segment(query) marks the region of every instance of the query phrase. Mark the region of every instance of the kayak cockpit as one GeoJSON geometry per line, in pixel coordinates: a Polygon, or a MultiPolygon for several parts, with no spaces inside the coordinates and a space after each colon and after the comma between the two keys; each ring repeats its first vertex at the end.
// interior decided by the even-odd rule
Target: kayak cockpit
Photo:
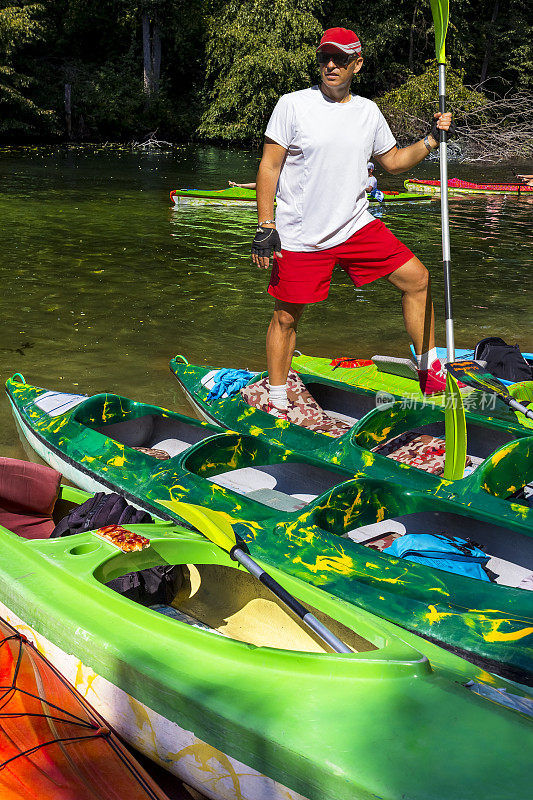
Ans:
{"type": "MultiPolygon", "coordinates": [[[[256,646],[315,653],[332,652],[330,648],[292,612],[255,578],[244,570],[216,563],[191,563],[176,565],[175,594],[167,603],[157,603],[147,607],[173,621],[256,646]]],[[[338,637],[356,652],[367,652],[378,649],[378,644],[323,612],[306,604],[307,608],[338,637]]],[[[136,600],[144,605],[142,597],[136,600]]]]}
{"type": "MultiPolygon", "coordinates": [[[[401,400],[376,408],[354,426],[351,435],[352,443],[377,454],[436,475],[443,475],[445,466],[445,438],[446,434],[444,410],[436,406],[427,406],[422,408],[410,407],[401,400]]],[[[515,441],[517,437],[514,432],[496,426],[484,425],[466,418],[466,431],[467,455],[464,474],[467,475],[473,472],[497,450],[503,446],[515,441]]]]}
{"type": "Polygon", "coordinates": [[[210,481],[263,504],[278,510],[292,512],[300,509],[334,486],[342,481],[343,477],[327,469],[301,462],[284,462],[275,464],[262,464],[213,475],[209,478],[210,481]]]}
{"type": "Polygon", "coordinates": [[[376,408],[376,396],[373,392],[361,390],[356,392],[350,391],[315,380],[311,380],[306,376],[301,376],[306,388],[326,414],[354,425],[369,412],[376,408]]]}
{"type": "Polygon", "coordinates": [[[222,434],[199,446],[185,459],[183,466],[190,472],[247,498],[278,510],[290,512],[297,511],[347,478],[346,472],[335,467],[308,462],[286,451],[275,450],[265,441],[252,436],[227,433],[222,434]]]}
{"type": "Polygon", "coordinates": [[[161,460],[171,458],[213,434],[214,429],[202,423],[157,407],[139,403],[113,394],[101,394],[93,397],[83,403],[74,413],[73,418],[79,423],[119,443],[161,460]]]}
{"type": "Polygon", "coordinates": [[[512,528],[478,519],[467,513],[451,513],[439,498],[402,497],[400,490],[370,481],[349,482],[335,489],[324,505],[314,509],[307,524],[315,524],[324,530],[379,552],[387,551],[395,541],[405,536],[414,536],[412,540],[416,549],[416,537],[428,534],[435,534],[469,540],[477,545],[487,556],[486,567],[491,580],[497,584],[524,589],[533,589],[533,537],[512,528]]]}
{"type": "Polygon", "coordinates": [[[326,383],[306,379],[306,376],[300,376],[305,383],[305,387],[327,415],[354,425],[369,412],[376,408],[376,395],[369,391],[350,392],[326,383]]]}
{"type": "Polygon", "coordinates": [[[120,443],[161,460],[172,458],[197,443],[213,435],[213,431],[209,429],[196,424],[173,418],[163,417],[153,414],[147,414],[141,417],[96,427],[93,429],[120,443]]]}

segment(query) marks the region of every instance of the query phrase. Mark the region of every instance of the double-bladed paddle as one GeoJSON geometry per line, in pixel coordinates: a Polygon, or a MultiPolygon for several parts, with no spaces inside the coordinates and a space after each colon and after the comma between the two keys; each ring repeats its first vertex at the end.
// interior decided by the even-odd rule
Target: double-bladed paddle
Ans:
{"type": "Polygon", "coordinates": [[[467,361],[460,361],[446,364],[446,368],[455,378],[468,385],[495,395],[512,408],[522,413],[529,419],[533,419],[533,410],[529,409],[511,396],[506,386],[503,384],[483,366],[478,361],[471,360],[467,361]]]}
{"type": "Polygon", "coordinates": [[[353,653],[353,651],[338,638],[298,601],[294,596],[289,593],[278,583],[238,545],[233,528],[223,515],[218,512],[196,505],[179,502],[174,502],[171,507],[181,517],[196,528],[211,541],[229,554],[231,558],[237,561],[256,577],[309,627],[335,651],[341,653],[353,653]]]}
{"type": "MultiPolygon", "coordinates": [[[[447,360],[452,363],[455,359],[454,329],[452,305],[451,276],[451,265],[449,219],[448,194],[447,145],[447,136],[445,131],[440,130],[439,158],[440,162],[440,185],[442,246],[444,274],[445,328],[446,332],[447,360]]],[[[438,64],[439,100],[439,111],[444,114],[446,102],[446,65],[445,44],[449,18],[449,0],[430,0],[431,9],[434,23],[436,56],[438,64]]]]}

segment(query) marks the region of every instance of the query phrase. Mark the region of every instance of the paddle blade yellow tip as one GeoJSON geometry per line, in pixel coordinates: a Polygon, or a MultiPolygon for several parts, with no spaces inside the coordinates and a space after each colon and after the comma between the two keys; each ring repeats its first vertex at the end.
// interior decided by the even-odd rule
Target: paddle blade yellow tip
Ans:
{"type": "Polygon", "coordinates": [[[444,65],[446,61],[445,50],[445,46],[449,17],[449,0],[430,0],[431,9],[434,23],[435,35],[435,43],[437,62],[444,65]]]}
{"type": "Polygon", "coordinates": [[[207,538],[222,549],[229,552],[236,543],[235,535],[231,525],[222,514],[207,508],[193,504],[176,501],[172,503],[172,510],[176,513],[184,520],[195,527],[207,538]]]}

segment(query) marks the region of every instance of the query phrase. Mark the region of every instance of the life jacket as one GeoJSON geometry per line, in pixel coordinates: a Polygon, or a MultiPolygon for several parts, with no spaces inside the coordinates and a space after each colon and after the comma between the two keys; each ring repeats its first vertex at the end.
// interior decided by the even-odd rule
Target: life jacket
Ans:
{"type": "Polygon", "coordinates": [[[486,370],[498,378],[513,382],[532,380],[533,376],[533,370],[521,353],[518,345],[509,345],[500,337],[488,337],[479,341],[476,346],[473,359],[486,361],[486,370]]]}

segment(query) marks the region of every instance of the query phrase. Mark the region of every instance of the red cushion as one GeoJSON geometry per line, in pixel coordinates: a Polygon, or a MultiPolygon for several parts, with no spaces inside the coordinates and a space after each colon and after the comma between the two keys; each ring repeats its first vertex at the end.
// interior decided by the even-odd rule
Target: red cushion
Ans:
{"type": "Polygon", "coordinates": [[[53,510],[59,494],[61,478],[61,474],[47,466],[19,460],[0,457],[0,506],[9,511],[46,516],[51,516],[53,510]]]}
{"type": "Polygon", "coordinates": [[[2,457],[0,461],[0,524],[17,535],[30,539],[49,538],[56,525],[52,518],[52,513],[60,491],[61,473],[46,466],[2,457]]]}
{"type": "Polygon", "coordinates": [[[7,511],[0,507],[0,525],[1,525],[17,535],[27,539],[41,539],[50,537],[55,527],[55,523],[50,516],[28,515],[7,511]]]}

